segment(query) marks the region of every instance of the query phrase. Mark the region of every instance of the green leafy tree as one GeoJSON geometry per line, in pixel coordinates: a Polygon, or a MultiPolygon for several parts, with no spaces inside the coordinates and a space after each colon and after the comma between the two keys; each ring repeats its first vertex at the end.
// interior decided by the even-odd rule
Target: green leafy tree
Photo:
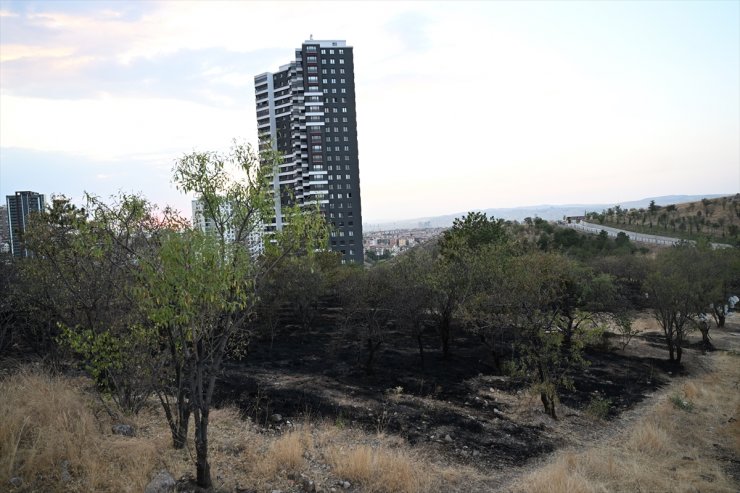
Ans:
{"type": "Polygon", "coordinates": [[[486,213],[476,212],[469,212],[464,218],[456,218],[453,222],[453,226],[444,233],[440,243],[440,247],[443,255],[449,256],[453,256],[460,245],[464,245],[473,250],[485,245],[498,244],[504,243],[508,240],[508,236],[504,219],[487,218],[486,213]]]}
{"type": "Polygon", "coordinates": [[[364,355],[363,369],[367,375],[372,374],[374,365],[379,351],[386,338],[393,315],[394,290],[390,273],[390,267],[385,263],[368,270],[352,266],[348,266],[338,284],[342,309],[342,324],[343,332],[353,340],[359,342],[362,356],[364,355]]]}
{"type": "MultiPolygon", "coordinates": [[[[209,489],[212,485],[208,448],[209,415],[216,383],[229,343],[234,335],[248,327],[248,323],[256,312],[258,280],[288,256],[297,253],[309,255],[326,243],[326,225],[318,211],[302,211],[296,208],[286,210],[286,226],[269,237],[265,243],[266,254],[258,260],[250,250],[250,240],[272,216],[271,176],[277,169],[279,155],[265,150],[258,159],[251,147],[236,143],[228,155],[195,152],[180,159],[174,169],[174,180],[182,191],[196,194],[203,205],[204,214],[215,224],[211,234],[196,231],[174,232],[163,236],[155,257],[143,265],[143,287],[139,293],[140,301],[160,335],[161,342],[167,346],[178,375],[173,385],[184,390],[177,394],[176,408],[192,414],[195,429],[196,479],[198,486],[209,489]],[[227,234],[233,234],[233,241],[228,241],[227,234]]],[[[167,416],[173,427],[171,410],[167,416]]]]}
{"type": "Polygon", "coordinates": [[[696,317],[708,306],[706,283],[706,275],[701,266],[702,252],[689,245],[680,245],[660,252],[656,259],[654,270],[648,275],[647,286],[654,316],[663,330],[669,354],[669,361],[680,364],[682,356],[682,347],[687,339],[688,335],[695,326],[696,317]]]}
{"type": "MultiPolygon", "coordinates": [[[[442,352],[445,359],[449,357],[454,316],[473,288],[473,258],[479,249],[496,245],[507,245],[510,239],[505,222],[500,219],[488,218],[485,213],[469,212],[466,217],[455,219],[452,228],[446,231],[439,242],[439,254],[436,259],[430,278],[431,296],[430,312],[436,320],[440,339],[442,352]]],[[[538,227],[541,221],[535,220],[535,226],[538,227]]]]}
{"type": "Polygon", "coordinates": [[[597,327],[581,326],[570,334],[571,338],[569,345],[564,345],[565,333],[563,324],[562,299],[568,296],[566,285],[570,266],[565,258],[560,255],[549,253],[533,252],[528,254],[514,257],[505,265],[498,283],[496,312],[502,323],[514,329],[518,335],[517,354],[511,364],[514,373],[523,376],[532,384],[533,391],[539,393],[545,412],[554,419],[558,418],[556,408],[559,390],[573,388],[572,373],[588,365],[583,356],[583,349],[598,333],[597,327]]]}
{"type": "Polygon", "coordinates": [[[40,290],[38,300],[47,309],[51,321],[59,329],[59,339],[79,355],[99,386],[125,412],[138,412],[152,391],[152,375],[149,357],[149,339],[142,325],[143,320],[132,295],[136,282],[137,265],[130,254],[145,255],[151,239],[167,220],[173,217],[170,210],[158,211],[141,197],[121,195],[111,206],[96,198],[88,195],[86,209],[79,209],[65,199],[57,198],[49,209],[34,219],[26,235],[27,244],[36,254],[26,265],[27,273],[40,290]]]}
{"type": "Polygon", "coordinates": [[[424,350],[423,335],[425,326],[430,317],[429,311],[432,295],[431,280],[433,265],[433,258],[428,249],[417,247],[398,257],[388,270],[387,274],[391,276],[392,288],[394,292],[390,300],[394,317],[400,329],[410,333],[416,341],[418,346],[421,365],[424,369],[424,350]]]}
{"type": "MultiPolygon", "coordinates": [[[[726,315],[726,305],[730,296],[735,293],[740,292],[740,255],[736,249],[727,248],[707,251],[705,254],[704,271],[709,280],[708,295],[711,301],[711,313],[718,328],[725,327],[726,315]]],[[[705,345],[709,344],[708,333],[702,332],[705,345]]]]}

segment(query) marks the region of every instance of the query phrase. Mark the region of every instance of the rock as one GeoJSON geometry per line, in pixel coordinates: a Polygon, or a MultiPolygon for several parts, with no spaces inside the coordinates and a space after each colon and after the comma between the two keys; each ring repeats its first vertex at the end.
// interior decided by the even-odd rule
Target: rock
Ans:
{"type": "Polygon", "coordinates": [[[454,440],[452,438],[448,433],[444,438],[445,442],[450,443],[454,440]]]}
{"type": "Polygon", "coordinates": [[[130,425],[124,424],[114,424],[111,428],[113,434],[131,437],[135,436],[134,428],[130,425]]]}
{"type": "Polygon", "coordinates": [[[23,481],[21,477],[19,477],[15,476],[17,477],[12,477],[9,481],[11,485],[17,488],[21,487],[23,483],[23,481]]]}
{"type": "Polygon", "coordinates": [[[277,423],[281,422],[283,418],[282,417],[281,415],[276,413],[277,414],[270,415],[272,416],[270,418],[272,422],[277,423]]]}
{"type": "Polygon", "coordinates": [[[347,489],[351,487],[351,483],[348,481],[343,481],[341,484],[344,489],[347,489]]]}
{"type": "Polygon", "coordinates": [[[174,493],[175,491],[176,482],[170,473],[164,470],[160,470],[157,474],[146,486],[144,493],[174,493]]]}
{"type": "Polygon", "coordinates": [[[61,478],[62,482],[68,482],[72,480],[72,477],[69,471],[69,463],[67,460],[63,460],[61,466],[61,478]]]}
{"type": "Polygon", "coordinates": [[[315,482],[306,477],[305,476],[302,480],[302,487],[305,492],[310,493],[315,493],[316,491],[316,487],[315,482]]]}
{"type": "Polygon", "coordinates": [[[282,490],[272,490],[271,493],[282,493],[282,490]]]}
{"type": "Polygon", "coordinates": [[[330,493],[336,493],[337,489],[336,491],[336,488],[332,487],[329,489],[330,493]]]}
{"type": "Polygon", "coordinates": [[[473,457],[477,457],[480,456],[480,452],[476,450],[474,451],[473,452],[473,457]]]}

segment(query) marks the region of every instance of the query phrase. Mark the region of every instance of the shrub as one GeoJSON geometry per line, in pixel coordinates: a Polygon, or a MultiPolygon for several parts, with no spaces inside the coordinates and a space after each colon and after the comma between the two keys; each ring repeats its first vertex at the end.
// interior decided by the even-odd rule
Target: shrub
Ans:
{"type": "Polygon", "coordinates": [[[589,415],[595,418],[600,419],[607,419],[608,415],[611,408],[612,400],[604,397],[597,395],[592,397],[585,411],[589,415]]]}

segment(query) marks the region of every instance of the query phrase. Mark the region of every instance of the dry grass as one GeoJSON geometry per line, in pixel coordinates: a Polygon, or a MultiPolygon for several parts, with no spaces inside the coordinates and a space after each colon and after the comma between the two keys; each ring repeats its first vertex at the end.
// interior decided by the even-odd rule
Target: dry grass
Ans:
{"type": "Polygon", "coordinates": [[[558,454],[549,464],[530,473],[516,484],[515,491],[559,493],[572,492],[631,492],[635,491],[664,492],[702,491],[721,492],[735,492],[739,486],[727,474],[718,458],[721,454],[737,455],[740,451],[740,394],[737,390],[740,371],[738,358],[728,354],[716,357],[715,372],[689,380],[678,387],[678,392],[666,395],[658,402],[630,429],[620,436],[578,453],[566,452],[558,454]],[[688,405],[680,407],[675,404],[677,400],[688,405]]]}
{"type": "Polygon", "coordinates": [[[329,450],[328,454],[330,462],[339,476],[362,485],[363,491],[372,492],[385,492],[412,493],[428,491],[428,465],[404,450],[392,450],[382,446],[374,447],[367,445],[360,445],[350,449],[337,447],[329,450]]]}
{"type": "MultiPolygon", "coordinates": [[[[135,438],[112,436],[110,419],[91,396],[89,382],[22,371],[0,382],[0,488],[3,492],[12,477],[22,477],[24,486],[10,491],[90,491],[113,492],[142,491],[154,472],[164,467],[177,478],[194,474],[192,436],[186,450],[172,450],[170,433],[158,407],[147,408],[132,421],[138,431],[135,438]],[[62,478],[65,460],[70,477],[62,478]]],[[[740,394],[737,389],[740,378],[740,358],[729,354],[713,355],[714,369],[694,379],[678,380],[637,419],[618,436],[581,451],[561,451],[546,465],[519,479],[512,489],[529,492],[655,492],[688,491],[733,492],[738,488],[728,476],[717,456],[736,457],[740,449],[740,394]]],[[[266,430],[243,418],[237,408],[212,409],[209,432],[212,473],[216,489],[229,492],[239,488],[261,491],[298,491],[303,475],[326,492],[340,481],[351,481],[352,490],[371,493],[410,492],[492,491],[502,487],[501,476],[515,471],[479,470],[445,459],[434,446],[411,448],[400,436],[373,434],[328,422],[308,421],[266,430]]]]}
{"type": "Polygon", "coordinates": [[[7,485],[11,478],[22,478],[24,491],[141,491],[146,484],[158,453],[157,448],[147,440],[109,436],[104,438],[105,430],[109,430],[109,423],[101,423],[92,410],[92,403],[87,400],[83,392],[69,380],[36,373],[21,373],[0,383],[0,417],[0,485],[7,485]]]}
{"type": "MultiPolygon", "coordinates": [[[[0,491],[14,478],[21,478],[24,485],[12,491],[76,492],[117,492],[142,491],[157,469],[167,469],[177,478],[194,473],[192,436],[184,450],[172,450],[170,433],[157,406],[147,408],[130,422],[137,428],[137,437],[121,437],[110,433],[111,420],[92,397],[89,381],[47,376],[40,373],[20,372],[0,382],[0,469],[0,491]]],[[[209,436],[212,473],[217,489],[255,488],[259,491],[278,489],[293,490],[301,473],[327,490],[342,479],[361,485],[361,492],[429,492],[432,485],[439,491],[440,485],[460,483],[465,478],[444,466],[433,472],[428,462],[413,454],[399,437],[366,434],[359,430],[341,429],[328,423],[303,423],[268,432],[243,419],[236,408],[212,410],[209,436]]]]}

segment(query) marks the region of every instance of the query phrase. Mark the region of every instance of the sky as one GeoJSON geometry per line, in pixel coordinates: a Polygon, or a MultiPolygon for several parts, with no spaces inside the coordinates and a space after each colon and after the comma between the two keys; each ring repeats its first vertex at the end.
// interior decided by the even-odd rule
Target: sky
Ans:
{"type": "Polygon", "coordinates": [[[369,223],[492,208],[547,204],[612,203],[663,195],[733,194],[740,192],[740,1],[463,2],[425,1],[406,2],[108,1],[0,1],[0,197],[23,189],[81,199],[85,191],[105,198],[122,191],[140,193],[160,205],[170,204],[190,216],[190,198],[178,192],[170,179],[175,160],[192,151],[227,151],[234,139],[257,142],[253,76],[290,62],[305,39],[345,39],[354,49],[363,222],[369,223]]]}

